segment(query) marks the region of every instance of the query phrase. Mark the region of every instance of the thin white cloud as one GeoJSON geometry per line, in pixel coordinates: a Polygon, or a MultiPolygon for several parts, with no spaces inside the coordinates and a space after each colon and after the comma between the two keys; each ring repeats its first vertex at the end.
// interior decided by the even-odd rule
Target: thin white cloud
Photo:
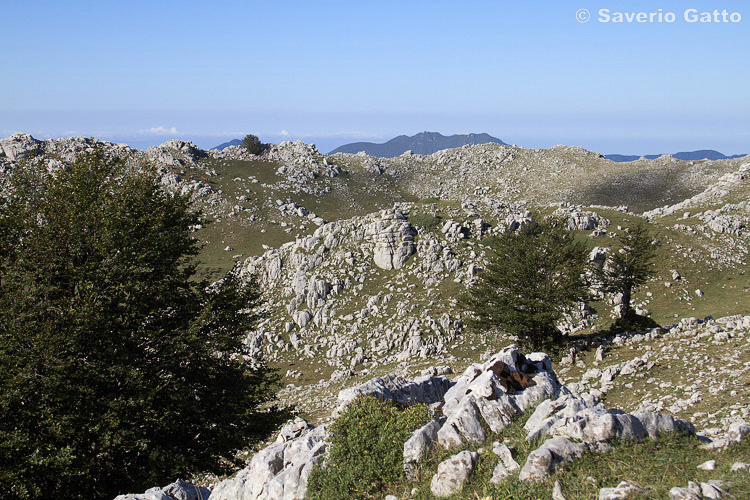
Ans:
{"type": "Polygon", "coordinates": [[[174,127],[166,128],[162,126],[154,127],[145,130],[141,130],[140,132],[157,135],[161,135],[178,134],[178,130],[174,127]]]}
{"type": "Polygon", "coordinates": [[[351,138],[372,139],[389,138],[393,137],[393,135],[355,131],[322,132],[320,133],[296,132],[290,132],[285,129],[278,133],[262,134],[271,137],[286,137],[291,136],[301,138],[336,138],[340,137],[351,138]]]}

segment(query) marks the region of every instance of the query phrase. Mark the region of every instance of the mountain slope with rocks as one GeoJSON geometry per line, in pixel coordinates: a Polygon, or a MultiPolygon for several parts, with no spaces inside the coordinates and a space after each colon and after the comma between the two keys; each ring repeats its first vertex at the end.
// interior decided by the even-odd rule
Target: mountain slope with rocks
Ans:
{"type": "Polygon", "coordinates": [[[28,135],[19,134],[0,140],[0,191],[20,161],[42,161],[52,172],[83,151],[100,148],[106,156],[122,158],[134,171],[154,163],[167,190],[190,195],[206,214],[206,222],[194,230],[204,246],[199,269],[204,276],[218,278],[236,265],[246,279],[255,279],[263,292],[262,320],[246,339],[255,356],[281,371],[285,385],[278,397],[302,410],[313,424],[328,421],[338,392],[390,374],[412,379],[421,374],[448,374],[448,366],[459,373],[515,340],[498,331],[476,332],[464,326],[465,313],[456,300],[488,262],[486,238],[540,216],[554,214],[566,218],[569,229],[589,245],[592,259],[618,246],[618,235],[640,220],[647,224],[661,241],[658,274],[632,297],[637,312],[650,314],[663,328],[621,337],[609,337],[602,333],[613,319],[617,298],[604,298],[568,317],[561,327],[571,335],[576,350],[551,367],[574,395],[587,393],[631,413],[669,412],[710,438],[719,438],[735,420],[748,417],[748,365],[746,312],[750,310],[747,227],[750,222],[750,163],[745,159],[682,161],[669,156],[620,164],[579,148],[559,146],[545,150],[494,144],[467,146],[426,155],[406,154],[393,158],[376,158],[362,153],[325,155],[301,141],[271,145],[260,155],[251,155],[238,145],[207,152],[186,141],[170,141],[143,151],[94,139],[76,138],[39,141],[28,135]]]}

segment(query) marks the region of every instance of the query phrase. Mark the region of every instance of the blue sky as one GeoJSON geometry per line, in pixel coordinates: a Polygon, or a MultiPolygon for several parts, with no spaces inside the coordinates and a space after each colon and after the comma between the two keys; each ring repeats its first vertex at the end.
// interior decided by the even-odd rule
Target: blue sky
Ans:
{"type": "Polygon", "coordinates": [[[728,154],[750,153],[750,66],[745,62],[750,49],[750,4],[738,1],[655,2],[590,0],[515,2],[495,0],[433,1],[189,1],[41,1],[3,2],[0,43],[0,137],[23,131],[40,138],[86,135],[143,147],[174,138],[194,140],[201,147],[212,147],[228,139],[254,132],[266,143],[297,138],[316,143],[322,152],[355,140],[381,141],[426,130],[447,134],[485,132],[523,147],[548,147],[558,144],[576,145],[604,153],[655,153],[712,148],[728,154]],[[675,22],[621,23],[601,22],[600,9],[610,12],[674,12],[675,22]],[[686,9],[739,13],[741,22],[688,23],[683,16],[686,9]],[[576,16],[583,7],[591,13],[588,22],[580,23],[576,16]]]}

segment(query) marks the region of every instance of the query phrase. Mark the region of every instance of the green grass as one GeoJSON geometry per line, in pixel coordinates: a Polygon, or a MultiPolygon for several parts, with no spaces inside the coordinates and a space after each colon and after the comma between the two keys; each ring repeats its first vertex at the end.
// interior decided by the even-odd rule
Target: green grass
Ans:
{"type": "MultiPolygon", "coordinates": [[[[519,482],[517,471],[499,484],[490,483],[493,470],[499,460],[491,451],[493,440],[504,442],[514,450],[514,458],[522,467],[530,452],[537,448],[542,442],[526,443],[523,428],[526,417],[519,419],[500,434],[490,434],[485,444],[468,448],[475,451],[483,448],[473,473],[460,492],[450,496],[450,500],[488,499],[497,500],[550,500],[554,481],[559,481],[568,500],[596,500],[600,488],[617,486],[620,481],[626,480],[646,488],[646,494],[633,498],[662,499],[667,497],[669,489],[675,486],[687,487],[688,481],[706,482],[712,478],[729,482],[724,488],[738,499],[750,499],[750,472],[730,472],[731,465],[737,461],[750,462],[750,440],[730,446],[726,451],[708,451],[699,448],[700,442],[693,436],[671,435],[664,436],[657,441],[646,440],[642,442],[614,442],[612,452],[601,455],[588,451],[581,459],[560,467],[546,482],[519,482]],[[699,464],[712,459],[717,461],[717,470],[710,472],[697,469],[699,464]]],[[[438,464],[460,450],[444,450],[437,445],[422,464],[417,480],[414,484],[404,479],[393,481],[386,493],[415,500],[431,500],[435,498],[430,491],[429,486],[438,464]]]]}

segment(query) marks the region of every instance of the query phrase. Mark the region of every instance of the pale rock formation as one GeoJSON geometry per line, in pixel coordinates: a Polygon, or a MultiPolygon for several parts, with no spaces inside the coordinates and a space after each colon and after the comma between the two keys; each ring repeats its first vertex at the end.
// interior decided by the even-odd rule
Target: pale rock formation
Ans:
{"type": "Polygon", "coordinates": [[[469,451],[463,451],[442,462],[438,466],[437,472],[433,477],[430,484],[430,489],[433,494],[438,497],[444,497],[449,496],[461,490],[464,483],[471,474],[478,458],[478,453],[469,451]]]}

